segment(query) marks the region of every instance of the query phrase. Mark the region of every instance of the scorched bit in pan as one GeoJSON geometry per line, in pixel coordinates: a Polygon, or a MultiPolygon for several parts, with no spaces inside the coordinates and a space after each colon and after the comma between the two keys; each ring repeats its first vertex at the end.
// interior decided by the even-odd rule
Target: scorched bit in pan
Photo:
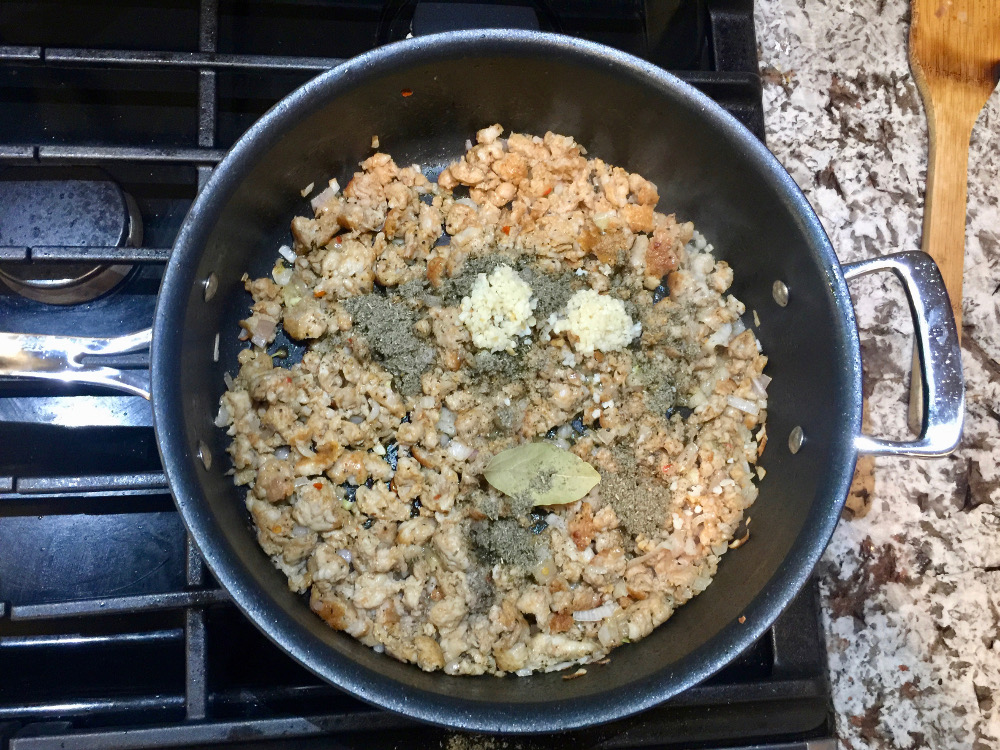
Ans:
{"type": "Polygon", "coordinates": [[[475,144],[431,184],[416,166],[400,167],[385,153],[371,155],[341,192],[335,180],[311,201],[315,216],[292,220],[293,252],[283,247],[270,276],[245,283],[253,298],[237,375],[222,398],[218,424],[229,431],[236,483],[248,487],[246,503],[263,549],[326,623],[403,661],[452,674],[527,673],[602,660],[615,646],[644,637],[709,584],[745,512],[758,494],[751,477],[766,412],[765,358],[754,335],[739,322],[745,306],[727,293],[733,273],[691,225],[657,211],[657,186],[640,176],[592,158],[570,136],[509,134],[497,125],[480,130],[475,144]],[[288,337],[309,344],[300,363],[276,368],[266,349],[282,326],[288,337]]]}

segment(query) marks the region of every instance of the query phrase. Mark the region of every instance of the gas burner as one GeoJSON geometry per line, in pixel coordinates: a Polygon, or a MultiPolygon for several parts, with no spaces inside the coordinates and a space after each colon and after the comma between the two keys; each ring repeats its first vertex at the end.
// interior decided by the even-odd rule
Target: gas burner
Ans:
{"type": "Polygon", "coordinates": [[[0,263],[0,281],[21,296],[35,301],[57,305],[70,305],[90,301],[112,290],[122,282],[134,268],[130,265],[89,262],[83,252],[81,262],[40,262],[47,248],[103,248],[134,247],[141,245],[143,228],[141,215],[135,201],[114,182],[95,170],[75,170],[61,173],[44,172],[37,174],[27,171],[0,181],[0,246],[25,249],[25,261],[0,263]]]}

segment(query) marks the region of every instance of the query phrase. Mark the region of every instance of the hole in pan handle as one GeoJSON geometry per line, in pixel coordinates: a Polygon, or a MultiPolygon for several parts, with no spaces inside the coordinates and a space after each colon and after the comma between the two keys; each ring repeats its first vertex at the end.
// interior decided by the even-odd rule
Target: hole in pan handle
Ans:
{"type": "Polygon", "coordinates": [[[23,378],[100,385],[150,399],[150,376],[148,368],[132,369],[102,365],[99,358],[103,356],[127,354],[148,349],[151,339],[151,329],[146,329],[126,336],[102,338],[6,333],[0,333],[0,377],[23,378]]]}
{"type": "Polygon", "coordinates": [[[929,255],[920,251],[898,253],[847,264],[842,267],[845,278],[849,280],[871,273],[886,271],[893,273],[902,283],[909,303],[915,331],[915,344],[924,385],[922,429],[917,439],[910,441],[892,441],[861,434],[855,437],[856,450],[862,454],[914,457],[940,457],[953,451],[961,439],[965,408],[964,383],[959,340],[949,298],[938,267],[929,255]]]}

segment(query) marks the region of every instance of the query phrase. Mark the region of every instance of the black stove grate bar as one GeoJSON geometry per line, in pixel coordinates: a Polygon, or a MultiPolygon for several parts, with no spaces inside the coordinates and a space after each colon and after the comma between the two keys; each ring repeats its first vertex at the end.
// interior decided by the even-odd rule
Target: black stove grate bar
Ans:
{"type": "Polygon", "coordinates": [[[76,166],[87,164],[99,164],[105,162],[152,162],[182,164],[217,164],[227,153],[226,149],[214,149],[184,147],[147,148],[131,146],[67,145],[44,145],[0,144],[0,160],[6,163],[38,162],[76,166]]]}
{"type": "Polygon", "coordinates": [[[48,620],[76,617],[127,614],[139,612],[149,612],[198,607],[227,603],[230,599],[222,589],[202,589],[196,590],[131,596],[107,597],[25,605],[11,605],[8,615],[11,621],[48,620]]]}
{"type": "Polygon", "coordinates": [[[109,502],[109,507],[123,512],[121,502],[114,506],[114,501],[118,501],[131,499],[135,504],[128,505],[127,512],[150,512],[158,510],[174,510],[173,500],[166,489],[132,489],[102,492],[84,493],[60,492],[29,494],[0,491],[0,502],[26,505],[21,512],[13,512],[9,515],[26,515],[35,516],[101,512],[92,501],[109,502]],[[144,504],[137,503],[141,499],[146,499],[144,504]],[[69,508],[63,503],[74,503],[69,508]]]}
{"type": "Polygon", "coordinates": [[[129,161],[206,164],[215,165],[228,153],[225,149],[188,148],[184,147],[148,148],[129,146],[50,145],[36,147],[38,161],[63,162],[78,164],[109,161],[129,161]]]}
{"type": "Polygon", "coordinates": [[[134,67],[196,68],[203,70],[250,70],[318,72],[334,67],[343,62],[345,58],[236,54],[205,52],[170,52],[166,53],[128,50],[52,49],[38,50],[38,57],[30,57],[30,52],[21,52],[19,56],[6,57],[6,50],[0,49],[0,60],[37,61],[52,64],[93,65],[116,65],[134,67]]]}
{"type": "Polygon", "coordinates": [[[43,48],[35,46],[12,46],[0,45],[0,61],[7,62],[29,62],[38,61],[43,58],[43,48]]]}
{"type": "Polygon", "coordinates": [[[37,159],[37,147],[33,146],[5,144],[0,144],[0,159],[4,162],[15,163],[32,162],[37,159]]]}
{"type": "MultiPolygon", "coordinates": [[[[208,708],[207,649],[205,612],[203,607],[192,607],[184,611],[185,655],[185,716],[188,721],[199,721],[206,719],[208,708]]],[[[217,73],[202,67],[199,71],[198,93],[199,99],[198,132],[198,145],[203,148],[213,148],[216,144],[216,129],[218,106],[217,73]]],[[[200,0],[199,46],[200,54],[208,55],[214,54],[217,48],[218,26],[218,0],[200,0]]],[[[185,575],[188,586],[202,586],[204,575],[204,564],[191,537],[187,536],[185,548],[185,575]]],[[[204,187],[211,173],[210,166],[200,164],[197,171],[198,192],[204,187]]]]}
{"type": "MultiPolygon", "coordinates": [[[[0,706],[0,720],[29,721],[33,720],[39,722],[35,728],[48,734],[52,732],[53,724],[57,722],[64,725],[66,731],[73,731],[69,718],[94,717],[110,715],[117,716],[124,713],[141,712],[162,716],[168,713],[175,715],[184,705],[184,697],[180,695],[166,695],[160,694],[151,696],[137,696],[89,699],[28,705],[8,705],[0,706]]],[[[22,731],[31,733],[32,727],[29,723],[22,731]]]]}
{"type": "MultiPolygon", "coordinates": [[[[651,711],[647,721],[657,725],[660,713],[683,709],[710,709],[716,706],[779,706],[792,702],[822,703],[827,689],[818,678],[794,678],[761,682],[697,685],[651,711]]],[[[68,720],[89,717],[119,717],[137,710],[151,711],[143,716],[145,722],[153,723],[177,718],[177,708],[186,709],[191,703],[189,682],[185,693],[161,692],[154,695],[122,695],[108,699],[82,698],[78,701],[60,703],[12,704],[0,706],[0,719],[68,720]]],[[[276,687],[245,687],[216,689],[205,696],[205,708],[209,707],[218,718],[213,721],[224,721],[224,716],[243,715],[263,707],[277,714],[286,714],[288,706],[333,707],[345,699],[345,694],[328,685],[293,686],[287,685],[276,687]]],[[[156,634],[159,643],[181,638],[180,628],[156,634]]],[[[396,714],[371,708],[371,716],[380,719],[396,714]]],[[[351,713],[325,714],[331,720],[351,713]]],[[[188,708],[188,720],[202,720],[206,717],[191,716],[188,708]]]]}
{"type": "MultiPolygon", "coordinates": [[[[295,717],[257,720],[240,720],[131,729],[126,734],[114,729],[19,737],[11,738],[9,750],[92,750],[112,748],[116,750],[138,750],[146,748],[175,747],[186,747],[197,744],[256,741],[285,738],[299,738],[338,732],[371,730],[371,711],[330,716],[295,717]]],[[[379,728],[387,730],[400,729],[416,726],[416,722],[397,715],[379,715],[379,728]]]]}
{"type": "Polygon", "coordinates": [[[163,472],[147,472],[147,473],[54,477],[31,477],[10,479],[8,486],[4,487],[4,481],[9,478],[0,479],[0,491],[11,490],[23,495],[46,494],[77,494],[83,492],[106,492],[137,490],[164,490],[168,487],[163,472]]]}
{"type": "MultiPolygon", "coordinates": [[[[93,67],[116,66],[143,68],[153,67],[188,68],[204,71],[233,70],[279,72],[321,72],[340,65],[346,58],[218,53],[211,51],[192,52],[23,47],[0,46],[0,62],[34,62],[42,64],[93,67]]],[[[755,74],[730,66],[713,71],[670,71],[676,76],[687,81],[701,79],[714,81],[732,78],[758,78],[755,74]]],[[[729,23],[728,14],[718,14],[718,20],[729,23]]]]}
{"type": "MultiPolygon", "coordinates": [[[[232,741],[302,738],[318,734],[345,733],[356,731],[381,732],[403,728],[413,728],[419,732],[434,732],[439,730],[397,714],[365,709],[345,713],[269,719],[196,721],[130,729],[123,733],[119,727],[108,729],[80,729],[66,733],[53,732],[51,723],[37,725],[44,735],[30,736],[30,725],[10,740],[9,750],[29,750],[111,748],[122,750],[156,747],[173,747],[232,741]]],[[[728,705],[756,706],[762,711],[778,707],[794,707],[795,703],[807,704],[822,697],[824,690],[815,680],[787,680],[768,685],[701,685],[683,694],[683,702],[676,699],[653,711],[664,715],[677,708],[728,705]]],[[[176,712],[185,702],[185,696],[169,695],[133,696],[112,701],[97,700],[54,706],[22,707],[14,716],[31,716],[38,720],[114,714],[140,707],[155,714],[153,719],[176,712]]],[[[249,706],[257,707],[333,698],[337,695],[331,687],[318,686],[306,689],[289,688],[244,689],[214,693],[210,702],[215,707],[244,710],[249,706]]],[[[620,744],[609,738],[594,747],[616,747],[620,744]]],[[[784,746],[768,746],[766,750],[781,750],[784,746]]],[[[813,747],[808,745],[790,745],[797,748],[813,747]]],[[[0,709],[0,720],[8,711],[0,709]]]]}
{"type": "Polygon", "coordinates": [[[120,644],[143,644],[178,641],[183,635],[182,628],[170,628],[161,630],[93,635],[67,634],[11,636],[0,637],[0,645],[5,651],[20,648],[32,649],[42,646],[70,646],[120,644]]]}
{"type": "Polygon", "coordinates": [[[145,247],[57,246],[0,246],[0,261],[7,263],[44,261],[49,262],[87,262],[117,264],[143,264],[166,263],[173,248],[145,247]]]}

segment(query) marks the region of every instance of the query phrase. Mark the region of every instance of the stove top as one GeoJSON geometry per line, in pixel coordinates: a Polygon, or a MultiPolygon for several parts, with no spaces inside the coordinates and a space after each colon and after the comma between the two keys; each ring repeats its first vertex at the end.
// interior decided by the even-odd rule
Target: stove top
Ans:
{"type": "MultiPolygon", "coordinates": [[[[342,59],[397,38],[456,27],[517,26],[573,35],[615,46],[662,65],[718,101],[763,139],[763,119],[751,0],[549,0],[490,3],[288,0],[118,3],[5,0],[0,7],[0,330],[112,337],[150,326],[159,282],[176,233],[197,191],[234,141],[279,98],[342,59]]],[[[161,472],[148,402],[90,386],[0,381],[0,749],[229,746],[308,747],[476,747],[480,741],[374,709],[319,681],[277,650],[242,617],[210,577],[183,530],[161,472]]],[[[815,591],[809,588],[751,650],[709,681],[636,718],[553,738],[506,738],[504,747],[832,748],[831,702],[815,591]]],[[[115,367],[145,368],[146,354],[117,356],[115,367]]]]}

